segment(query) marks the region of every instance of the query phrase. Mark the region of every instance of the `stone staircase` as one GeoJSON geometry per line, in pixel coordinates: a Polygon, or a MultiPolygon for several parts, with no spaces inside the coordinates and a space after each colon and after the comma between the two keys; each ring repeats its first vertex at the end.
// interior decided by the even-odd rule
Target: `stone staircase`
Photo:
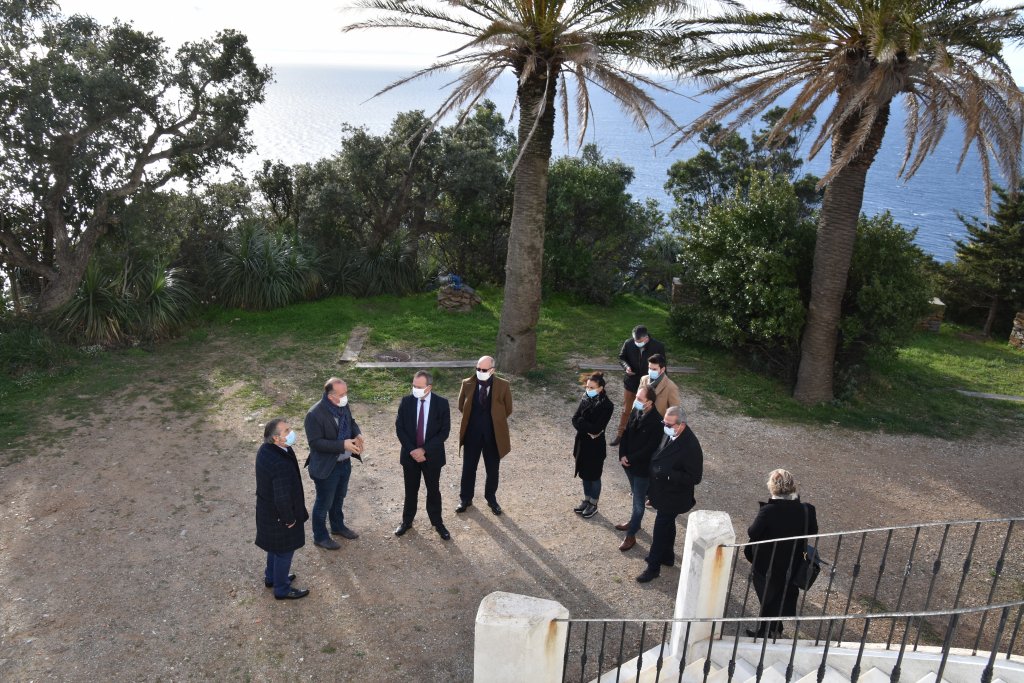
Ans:
{"type": "MultiPolygon", "coordinates": [[[[792,647],[792,640],[765,644],[744,637],[737,645],[736,658],[730,679],[729,663],[733,650],[733,640],[716,641],[711,649],[711,660],[707,683],[757,683],[757,665],[764,649],[764,662],[760,683],[785,683],[792,647]]],[[[666,653],[660,674],[656,664],[661,647],[656,647],[643,654],[641,672],[637,675],[636,659],[624,663],[620,670],[608,672],[592,683],[655,683],[674,683],[679,680],[678,663],[666,653]]],[[[893,670],[899,657],[898,647],[886,650],[882,644],[865,644],[861,657],[858,683],[891,683],[893,670]]],[[[936,683],[936,673],[941,660],[941,649],[936,647],[919,647],[917,651],[906,650],[900,664],[899,681],[905,683],[936,683]]],[[[970,650],[953,649],[948,656],[942,683],[963,683],[982,680],[983,672],[988,663],[988,652],[980,652],[972,656],[970,650]]],[[[809,641],[799,641],[793,659],[793,673],[789,683],[817,683],[825,646],[809,641]]],[[[858,644],[852,643],[837,647],[834,643],[829,646],[824,675],[820,680],[824,683],[849,683],[857,660],[858,644]]],[[[1024,683],[1024,658],[1015,655],[1007,661],[1004,654],[996,658],[991,683],[1024,683]]],[[[707,651],[707,641],[693,644],[681,679],[683,683],[703,683],[706,656],[693,657],[707,651]]]]}

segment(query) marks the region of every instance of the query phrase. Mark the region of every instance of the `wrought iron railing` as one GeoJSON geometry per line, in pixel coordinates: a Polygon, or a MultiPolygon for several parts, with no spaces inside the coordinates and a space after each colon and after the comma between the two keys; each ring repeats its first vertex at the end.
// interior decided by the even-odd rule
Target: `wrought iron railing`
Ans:
{"type": "MultiPolygon", "coordinates": [[[[941,682],[950,655],[954,650],[954,635],[963,619],[973,615],[985,619],[991,615],[994,631],[991,649],[985,652],[967,649],[974,655],[984,654],[984,666],[979,666],[978,680],[982,683],[991,682],[998,658],[1024,663],[1021,651],[1024,599],[1010,603],[945,610],[834,615],[670,619],[566,619],[568,630],[563,661],[563,682],[577,681],[581,683],[602,678],[607,680],[638,677],[652,662],[644,660],[644,653],[654,652],[655,683],[659,683],[669,651],[670,632],[673,627],[683,629],[677,652],[679,666],[673,677],[678,683],[682,681],[686,664],[690,663],[691,629],[696,624],[710,624],[710,639],[701,639],[702,678],[705,682],[717,667],[712,664],[716,649],[726,648],[728,659],[718,658],[728,670],[728,680],[732,682],[739,661],[740,629],[746,625],[777,621],[792,625],[792,636],[783,640],[790,645],[784,679],[789,682],[796,677],[795,664],[798,647],[814,645],[810,640],[799,639],[800,627],[809,623],[830,633],[849,624],[863,623],[862,633],[868,633],[873,623],[903,634],[893,646],[899,649],[895,662],[887,673],[892,683],[899,683],[905,655],[913,648],[909,640],[915,624],[928,619],[941,620],[944,625],[942,643],[936,647],[926,646],[938,659],[935,680],[941,682]],[[630,653],[641,653],[633,662],[630,653]]],[[[852,665],[850,679],[855,683],[860,675],[868,643],[864,638],[839,644],[825,637],[816,666],[799,674],[817,670],[819,682],[825,675],[830,655],[835,659],[839,646],[845,647],[844,657],[856,646],[855,660],[852,665]]],[[[761,644],[755,668],[757,681],[764,670],[769,640],[743,640],[761,644]]]]}

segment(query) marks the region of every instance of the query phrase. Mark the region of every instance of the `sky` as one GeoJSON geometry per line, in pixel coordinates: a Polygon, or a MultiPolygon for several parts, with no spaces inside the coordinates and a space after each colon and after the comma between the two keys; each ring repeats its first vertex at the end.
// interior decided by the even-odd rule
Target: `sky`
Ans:
{"type": "MultiPolygon", "coordinates": [[[[288,2],[265,2],[249,0],[218,0],[171,2],[157,2],[150,0],[57,0],[65,14],[83,13],[108,23],[114,18],[131,21],[139,29],[153,31],[174,47],[186,41],[210,37],[219,29],[232,28],[246,34],[258,63],[271,65],[294,64],[320,64],[374,67],[411,67],[428,65],[439,55],[459,46],[458,38],[423,31],[374,30],[343,34],[340,27],[359,18],[360,14],[351,8],[352,0],[292,0],[288,2]]],[[[1024,81],[1024,49],[1015,49],[1006,55],[1018,82],[1024,81]]],[[[767,5],[767,0],[750,0],[748,4],[767,5]]]]}

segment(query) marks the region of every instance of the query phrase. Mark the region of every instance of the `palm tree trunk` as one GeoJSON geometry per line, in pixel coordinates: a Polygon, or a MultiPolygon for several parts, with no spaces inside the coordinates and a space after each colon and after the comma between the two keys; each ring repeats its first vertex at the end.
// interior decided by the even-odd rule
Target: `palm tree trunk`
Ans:
{"type": "Polygon", "coordinates": [[[548,176],[554,127],[555,80],[540,74],[519,85],[517,96],[519,113],[518,135],[519,147],[522,154],[516,167],[512,216],[506,263],[504,299],[496,346],[497,365],[505,372],[521,373],[536,367],[536,328],[539,318],[542,290],[543,252],[548,176]],[[544,107],[538,122],[536,114],[539,105],[544,107]]]}
{"type": "MultiPolygon", "coordinates": [[[[833,400],[833,378],[838,329],[841,315],[841,308],[854,248],[857,224],[862,206],[866,175],[881,145],[889,115],[888,105],[880,110],[873,124],[871,133],[862,150],[827,186],[820,214],[814,254],[809,311],[801,342],[801,355],[794,395],[796,400],[806,406],[833,400]]],[[[832,141],[832,156],[833,162],[850,142],[859,121],[856,117],[838,130],[832,141]]]]}

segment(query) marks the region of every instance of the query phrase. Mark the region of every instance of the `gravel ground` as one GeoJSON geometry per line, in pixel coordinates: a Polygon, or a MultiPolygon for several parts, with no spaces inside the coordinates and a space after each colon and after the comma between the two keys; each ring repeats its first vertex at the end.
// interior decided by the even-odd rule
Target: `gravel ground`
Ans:
{"type": "MultiPolygon", "coordinates": [[[[369,407],[353,395],[353,408],[370,444],[364,464],[355,463],[345,517],[362,536],[332,553],[313,546],[307,526],[307,546],[297,552],[293,568],[312,595],[301,601],[277,602],[262,585],[263,554],[253,544],[253,463],[263,422],[274,410],[245,414],[240,386],[225,387],[220,408],[207,418],[174,415],[154,396],[108,399],[87,420],[73,424],[56,421],[57,437],[32,456],[0,469],[0,681],[251,680],[471,681],[474,617],[481,598],[498,589],[556,599],[578,617],[671,617],[679,565],[644,587],[634,582],[650,541],[651,515],[631,552],[618,552],[620,534],[611,527],[629,515],[629,491],[618,464],[607,464],[599,513],[587,521],[570,512],[581,496],[579,481],[572,478],[570,417],[578,397],[575,386],[530,391],[516,382],[512,453],[503,462],[499,499],[506,513],[497,518],[483,505],[481,465],[476,506],[464,515],[455,515],[461,458],[452,454],[442,476],[445,520],[454,538],[446,544],[431,530],[421,503],[414,530],[399,539],[391,533],[400,519],[402,489],[393,424],[396,405],[369,407]]],[[[713,412],[695,395],[684,396],[691,423],[705,450],[705,479],[697,490],[698,508],[728,511],[742,541],[769,470],[782,465],[796,473],[804,498],[816,504],[823,532],[921,521],[1022,515],[1021,433],[984,441],[961,441],[786,425],[713,412]]],[[[305,475],[307,507],[313,507],[313,486],[305,475]]],[[[609,393],[618,401],[622,387],[613,380],[609,393]]]]}

